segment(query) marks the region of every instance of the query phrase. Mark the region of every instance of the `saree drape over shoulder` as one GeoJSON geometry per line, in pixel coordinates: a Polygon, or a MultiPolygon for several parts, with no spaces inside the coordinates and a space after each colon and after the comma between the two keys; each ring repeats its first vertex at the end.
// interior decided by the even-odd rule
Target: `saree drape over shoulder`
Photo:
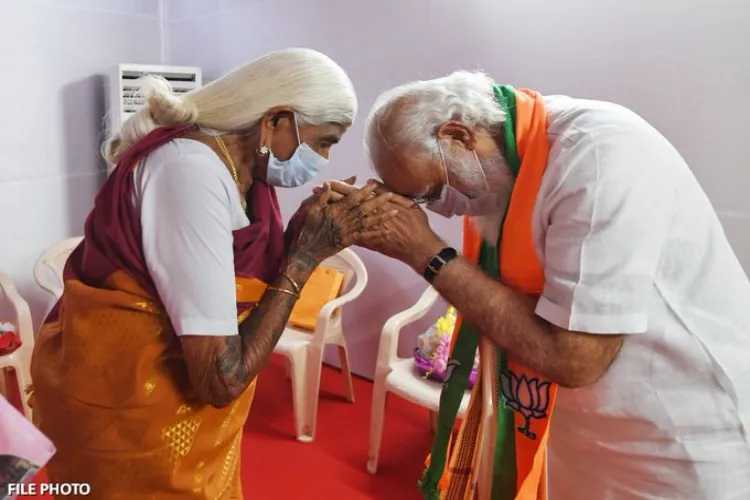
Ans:
{"type": "MultiPolygon", "coordinates": [[[[186,366],[175,331],[161,304],[144,261],[139,210],[133,204],[134,182],[133,170],[148,153],[175,138],[184,136],[192,126],[158,128],[127,153],[96,197],[94,208],[86,222],[84,239],[70,257],[64,269],[65,292],[47,318],[38,336],[32,359],[34,421],[59,450],[47,467],[50,482],[84,482],[91,485],[91,498],[112,500],[143,498],[166,499],[242,499],[239,472],[241,433],[253,399],[255,382],[228,407],[220,409],[198,403],[189,384],[186,366]]],[[[270,281],[276,277],[283,255],[283,228],[275,189],[257,181],[248,196],[251,225],[234,233],[234,243],[238,322],[249,314],[270,281]]]]}

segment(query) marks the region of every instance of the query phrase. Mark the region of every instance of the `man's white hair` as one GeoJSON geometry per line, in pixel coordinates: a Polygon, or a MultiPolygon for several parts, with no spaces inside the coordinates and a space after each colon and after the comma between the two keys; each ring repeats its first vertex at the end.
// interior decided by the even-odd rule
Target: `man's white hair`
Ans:
{"type": "Polygon", "coordinates": [[[314,50],[296,48],[274,52],[246,64],[205,86],[181,96],[175,96],[167,80],[149,75],[142,80],[141,92],[147,104],[125,122],[118,131],[114,131],[103,147],[103,156],[108,162],[116,164],[128,149],[158,126],[195,123],[203,127],[225,132],[233,132],[245,130],[257,124],[269,109],[278,106],[288,106],[293,109],[300,123],[317,125],[329,122],[349,127],[354,120],[357,109],[357,100],[352,83],[344,70],[328,57],[314,50]]]}
{"type": "Polygon", "coordinates": [[[365,123],[365,152],[372,160],[372,153],[378,148],[386,148],[412,154],[437,153],[436,133],[440,125],[449,121],[461,122],[472,129],[494,131],[505,122],[505,115],[496,101],[493,89],[494,81],[482,72],[457,71],[447,76],[425,81],[415,81],[387,91],[377,99],[365,123]]]}

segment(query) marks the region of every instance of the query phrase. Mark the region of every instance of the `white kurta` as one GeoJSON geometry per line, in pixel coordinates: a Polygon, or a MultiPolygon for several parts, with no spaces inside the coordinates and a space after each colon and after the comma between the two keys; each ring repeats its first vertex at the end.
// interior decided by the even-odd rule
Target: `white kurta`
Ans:
{"type": "Polygon", "coordinates": [[[621,351],[604,377],[589,388],[559,390],[550,436],[549,481],[551,500],[666,499],[715,500],[750,499],[750,286],[750,282],[727,241],[714,209],[683,159],[664,137],[634,113],[613,104],[560,97],[545,98],[549,117],[550,157],[535,210],[534,231],[538,253],[545,267],[546,287],[536,309],[538,315],[561,328],[597,334],[627,334],[621,351]]]}

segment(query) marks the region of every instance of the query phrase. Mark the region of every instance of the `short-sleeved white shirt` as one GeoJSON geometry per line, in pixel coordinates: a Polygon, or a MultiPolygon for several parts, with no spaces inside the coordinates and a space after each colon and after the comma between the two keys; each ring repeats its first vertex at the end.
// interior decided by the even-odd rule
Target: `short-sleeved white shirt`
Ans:
{"type": "Polygon", "coordinates": [[[238,188],[226,166],[208,146],[197,141],[188,139],[176,139],[151,152],[135,170],[135,190],[134,203],[140,210],[144,257],[160,298],[178,335],[234,335],[238,334],[233,243],[233,231],[249,226],[250,222],[242,208],[238,188]]]}
{"type": "Polygon", "coordinates": [[[546,286],[536,308],[536,314],[561,328],[595,334],[627,334],[621,351],[603,378],[588,388],[559,390],[550,436],[550,496],[552,500],[663,499],[716,500],[750,498],[750,282],[729,245],[714,209],[683,159],[662,135],[631,111],[613,104],[555,96],[545,98],[551,153],[535,208],[533,227],[537,250],[545,269],[546,286]]]}

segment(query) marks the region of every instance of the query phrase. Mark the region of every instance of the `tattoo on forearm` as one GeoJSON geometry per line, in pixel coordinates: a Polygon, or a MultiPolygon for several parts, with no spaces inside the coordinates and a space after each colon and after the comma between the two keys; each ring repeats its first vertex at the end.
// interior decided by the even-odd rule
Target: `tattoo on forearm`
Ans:
{"type": "Polygon", "coordinates": [[[216,361],[219,372],[224,378],[233,378],[237,380],[245,380],[247,373],[244,363],[242,361],[242,351],[241,338],[238,336],[223,337],[224,343],[222,349],[216,357],[216,361]]]}
{"type": "MultiPolygon", "coordinates": [[[[265,294],[247,319],[240,324],[238,336],[223,337],[223,344],[214,356],[210,386],[211,402],[217,406],[224,406],[243,393],[252,381],[267,364],[275,347],[285,328],[296,301],[294,296],[284,293],[269,292],[265,294]]],[[[286,270],[287,275],[292,276],[299,286],[303,286],[316,262],[309,256],[295,254],[286,270]]],[[[279,277],[271,286],[277,287],[288,286],[284,278],[279,277]]]]}

